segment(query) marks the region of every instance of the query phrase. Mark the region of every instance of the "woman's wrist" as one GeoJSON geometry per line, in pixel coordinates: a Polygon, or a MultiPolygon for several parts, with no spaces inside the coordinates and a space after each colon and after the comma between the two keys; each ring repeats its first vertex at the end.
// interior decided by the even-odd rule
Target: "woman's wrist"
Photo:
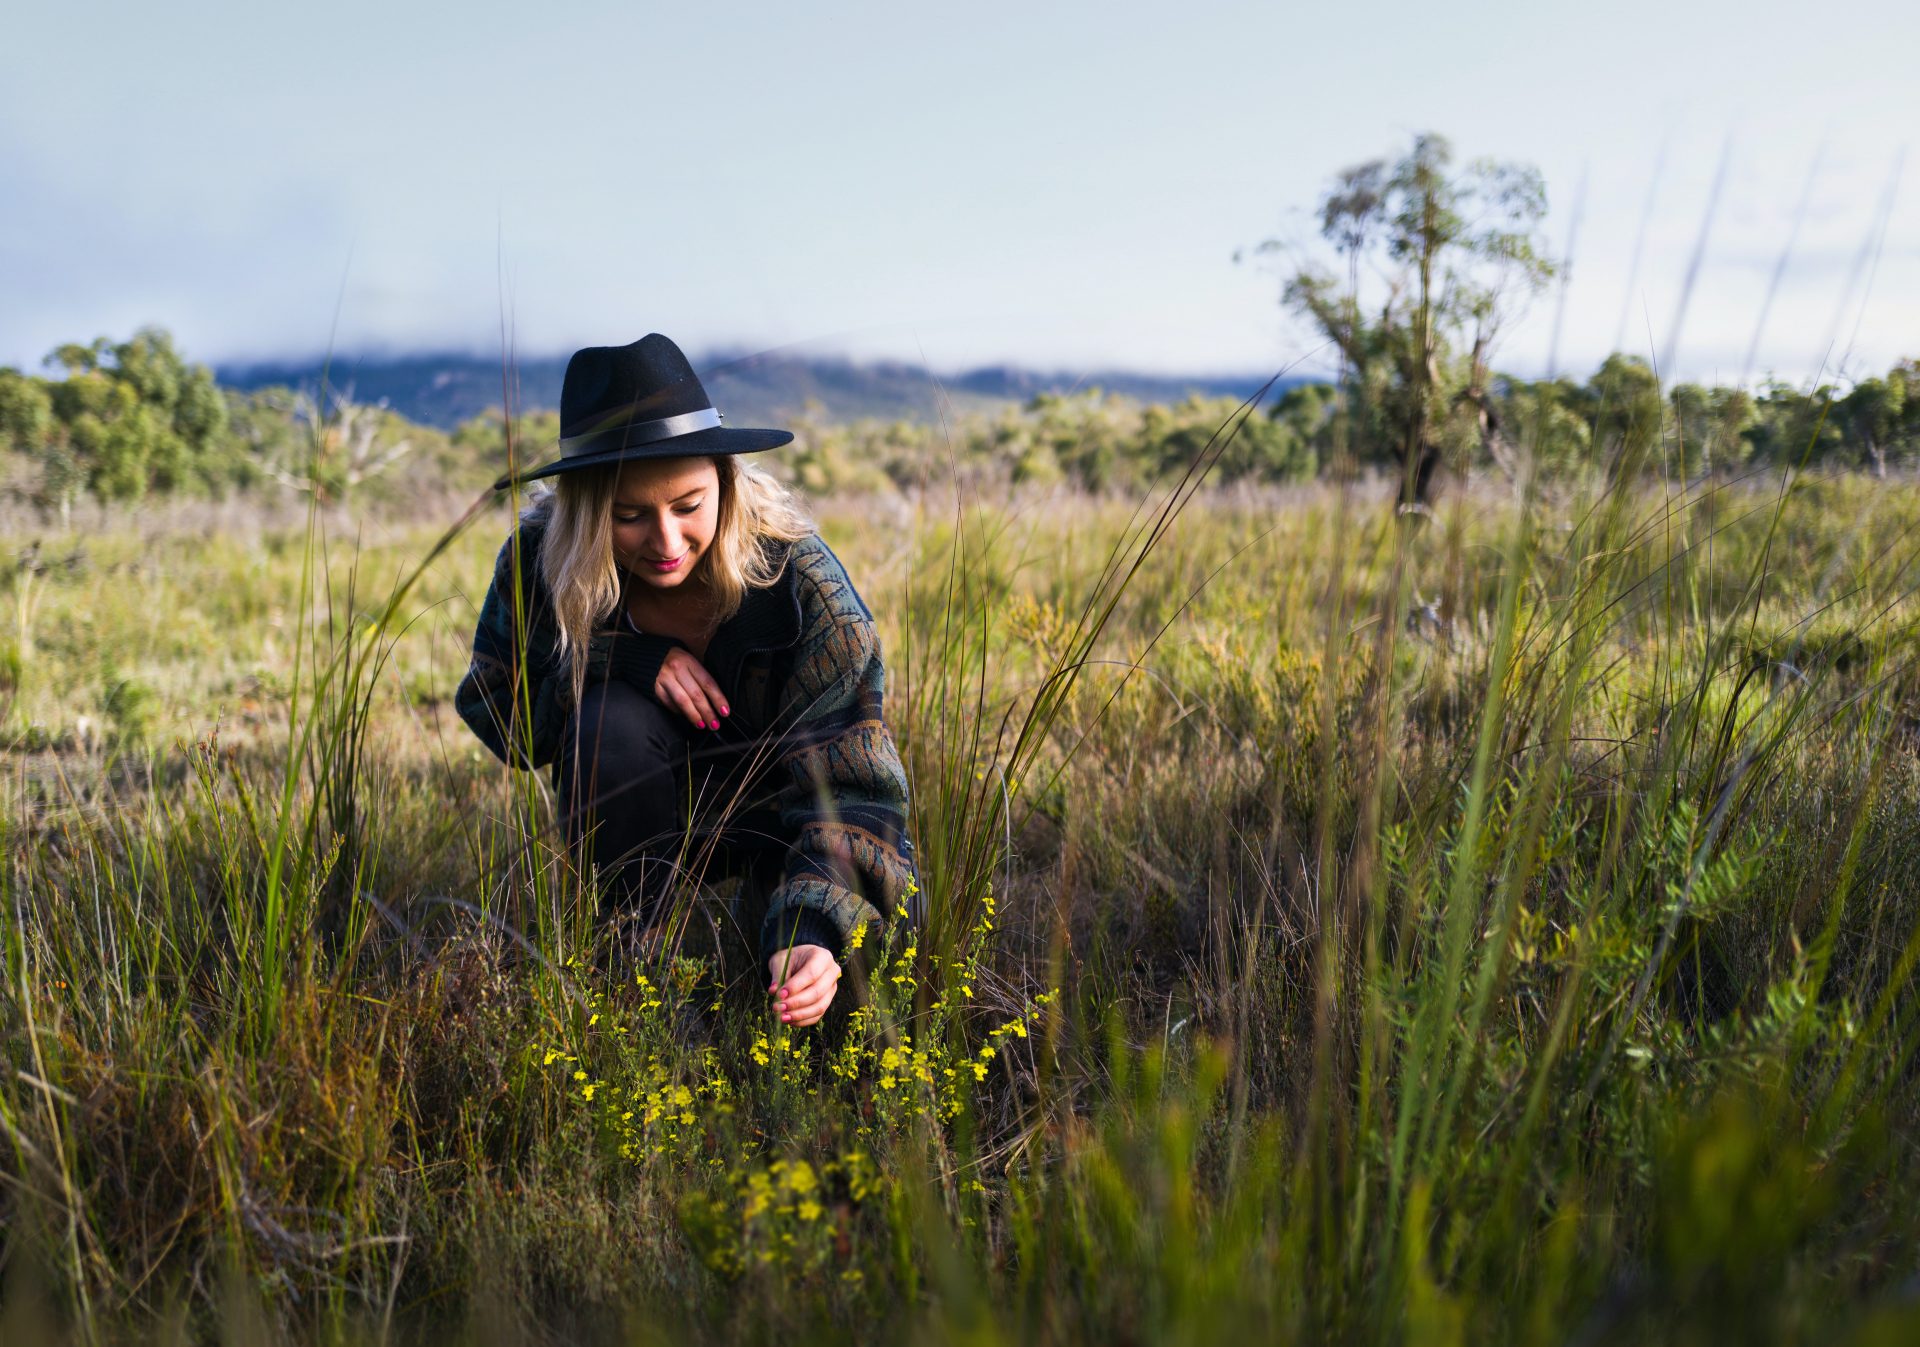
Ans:
{"type": "Polygon", "coordinates": [[[816,945],[825,948],[835,959],[839,958],[842,941],[838,927],[823,914],[811,908],[797,908],[768,918],[762,940],[762,958],[770,957],[791,946],[816,945]]]}

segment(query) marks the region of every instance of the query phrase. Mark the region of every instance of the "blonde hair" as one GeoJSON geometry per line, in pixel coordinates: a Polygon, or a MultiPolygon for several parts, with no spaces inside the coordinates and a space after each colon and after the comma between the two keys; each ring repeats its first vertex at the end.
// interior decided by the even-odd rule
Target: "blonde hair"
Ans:
{"type": "MultiPolygon", "coordinates": [[[[590,634],[618,608],[622,583],[612,549],[612,510],[621,463],[561,474],[523,512],[522,521],[545,526],[539,557],[540,572],[552,601],[557,637],[557,655],[568,660],[573,701],[577,706],[584,683],[590,634]]],[[[771,544],[792,543],[813,533],[815,525],[786,486],[766,470],[732,455],[713,455],[719,486],[718,517],[713,540],[686,583],[703,585],[714,598],[718,621],[735,614],[749,588],[765,588],[780,578],[786,564],[787,548],[771,544]]]]}

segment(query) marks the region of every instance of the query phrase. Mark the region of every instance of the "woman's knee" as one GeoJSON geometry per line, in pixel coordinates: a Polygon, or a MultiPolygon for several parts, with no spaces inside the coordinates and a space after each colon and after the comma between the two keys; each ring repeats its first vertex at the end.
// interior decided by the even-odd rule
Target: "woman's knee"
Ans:
{"type": "Polygon", "coordinates": [[[686,736],[656,702],[624,683],[611,681],[587,686],[564,734],[557,783],[562,793],[562,807],[572,826],[591,813],[630,843],[637,829],[647,833],[666,820],[652,817],[678,798],[671,784],[685,752],[686,736]]]}
{"type": "Polygon", "coordinates": [[[567,729],[568,745],[580,761],[600,761],[605,768],[615,762],[672,766],[683,753],[688,738],[680,722],[653,699],[625,682],[609,680],[587,685],[567,729]]]}

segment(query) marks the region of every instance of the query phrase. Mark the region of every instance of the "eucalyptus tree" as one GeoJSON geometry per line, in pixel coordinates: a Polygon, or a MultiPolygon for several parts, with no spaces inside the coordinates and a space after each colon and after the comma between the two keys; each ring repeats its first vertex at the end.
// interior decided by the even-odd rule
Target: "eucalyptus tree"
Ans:
{"type": "Polygon", "coordinates": [[[1342,269],[1331,267],[1319,245],[1301,249],[1274,239],[1261,248],[1294,252],[1295,266],[1282,285],[1282,303],[1324,337],[1341,356],[1348,452],[1358,460],[1397,464],[1402,470],[1403,506],[1425,505],[1441,458],[1482,448],[1511,470],[1518,455],[1501,421],[1489,362],[1505,328],[1557,272],[1538,230],[1547,208],[1542,176],[1531,166],[1481,159],[1456,169],[1452,149],[1445,137],[1425,132],[1400,157],[1374,159],[1339,172],[1318,203],[1318,233],[1342,269]]]}

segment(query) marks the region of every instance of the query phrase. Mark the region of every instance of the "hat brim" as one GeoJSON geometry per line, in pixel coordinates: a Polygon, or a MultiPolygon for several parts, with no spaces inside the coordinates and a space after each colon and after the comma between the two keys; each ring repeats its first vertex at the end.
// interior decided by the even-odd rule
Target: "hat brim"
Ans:
{"type": "Polygon", "coordinates": [[[494,483],[495,490],[568,472],[634,460],[759,452],[783,446],[794,440],[793,433],[783,430],[722,427],[703,429],[669,439],[636,446],[565,457],[526,471],[508,474],[494,483]]]}

